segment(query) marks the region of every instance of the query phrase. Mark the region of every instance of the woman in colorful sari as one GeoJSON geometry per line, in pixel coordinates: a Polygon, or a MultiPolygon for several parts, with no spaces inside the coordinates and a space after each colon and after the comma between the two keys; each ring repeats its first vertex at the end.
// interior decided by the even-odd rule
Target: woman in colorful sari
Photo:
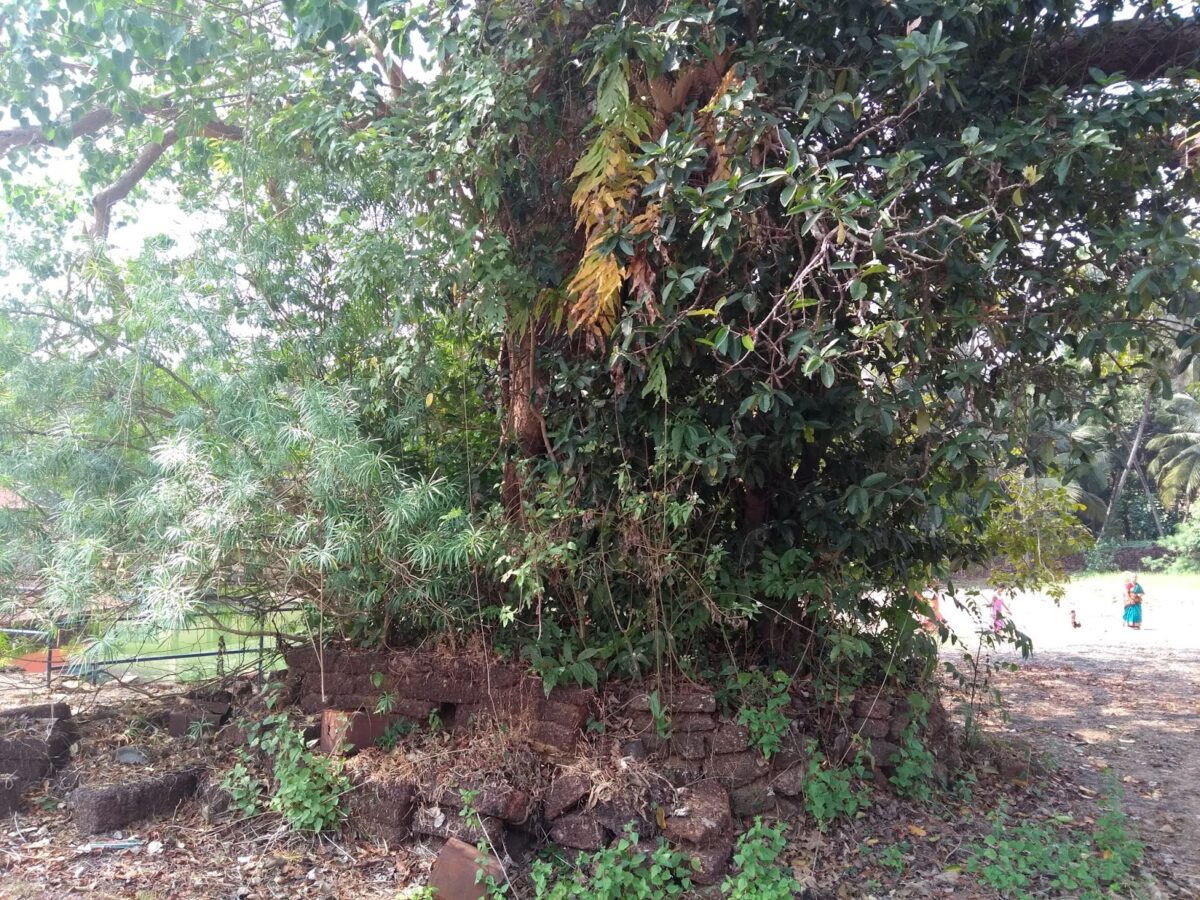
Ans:
{"type": "Polygon", "coordinates": [[[1124,606],[1123,620],[1128,627],[1136,630],[1140,630],[1142,618],[1142,601],[1145,593],[1137,578],[1136,574],[1130,573],[1127,577],[1125,588],[1126,595],[1124,606]]]}

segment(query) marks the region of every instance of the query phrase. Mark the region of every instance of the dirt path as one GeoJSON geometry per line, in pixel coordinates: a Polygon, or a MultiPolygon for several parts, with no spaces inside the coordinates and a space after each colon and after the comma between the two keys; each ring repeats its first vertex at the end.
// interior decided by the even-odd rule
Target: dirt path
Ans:
{"type": "Polygon", "coordinates": [[[1123,629],[1112,579],[1074,583],[1060,606],[1042,598],[1018,598],[1013,604],[1014,622],[1035,640],[1033,658],[1001,657],[1018,665],[1016,672],[997,672],[992,683],[1002,691],[1009,720],[1005,725],[992,716],[992,729],[1007,731],[1049,755],[1051,764],[1070,769],[1080,785],[1097,793],[1110,791],[1114,776],[1124,791],[1123,805],[1140,830],[1151,866],[1174,882],[1162,885],[1168,896],[1200,896],[1200,579],[1149,576],[1142,580],[1151,594],[1142,631],[1123,629]],[[1075,609],[1081,628],[1070,626],[1070,610],[1075,609]]]}

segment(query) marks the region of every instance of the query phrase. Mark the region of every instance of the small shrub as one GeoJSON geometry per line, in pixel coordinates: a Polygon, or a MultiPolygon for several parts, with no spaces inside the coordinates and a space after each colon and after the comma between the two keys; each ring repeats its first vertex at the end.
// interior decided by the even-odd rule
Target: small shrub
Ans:
{"type": "Polygon", "coordinates": [[[340,825],[344,816],[341,799],[350,786],[342,771],[341,761],[312,752],[306,745],[301,731],[292,726],[286,714],[278,714],[265,718],[261,724],[249,728],[248,743],[271,757],[273,776],[269,785],[252,773],[252,758],[239,747],[237,761],[222,782],[233,797],[234,805],[245,814],[255,814],[265,808],[280,814],[291,828],[298,831],[321,832],[331,830],[340,825]],[[269,800],[263,794],[269,791],[269,800]]]}
{"type": "Polygon", "coordinates": [[[1172,534],[1160,541],[1160,545],[1176,555],[1171,559],[1155,560],[1154,568],[1173,573],[1186,574],[1200,571],[1200,510],[1197,510],[1180,523],[1172,534]]]}
{"type": "Polygon", "coordinates": [[[1118,542],[1106,539],[1097,541],[1090,547],[1084,550],[1085,570],[1089,572],[1098,573],[1112,572],[1117,570],[1116,552],[1119,546],[1118,542]]]}
{"type": "Polygon", "coordinates": [[[879,864],[899,875],[907,866],[907,857],[911,850],[910,846],[906,841],[899,844],[887,846],[879,852],[879,864]]]}
{"type": "Polygon", "coordinates": [[[767,827],[759,816],[751,828],[739,837],[733,856],[734,873],[723,881],[722,890],[728,900],[789,900],[796,895],[798,885],[789,868],[779,862],[786,845],[785,837],[786,823],[767,827]]]}
{"type": "Polygon", "coordinates": [[[836,819],[843,816],[852,816],[868,806],[868,789],[854,787],[855,782],[866,778],[861,753],[850,767],[838,768],[831,766],[823,755],[817,751],[815,740],[808,743],[809,761],[804,782],[804,801],[806,810],[816,821],[823,832],[836,819]]]}
{"type": "Polygon", "coordinates": [[[261,738],[261,747],[273,756],[275,785],[269,807],[272,811],[280,813],[291,828],[298,831],[324,832],[340,825],[344,816],[341,797],[349,788],[349,781],[342,773],[342,761],[311,752],[306,746],[301,731],[291,727],[285,718],[276,727],[261,738]]]}
{"type": "Polygon", "coordinates": [[[603,665],[608,653],[606,648],[599,646],[591,646],[576,650],[571,636],[556,627],[553,633],[545,642],[527,644],[521,653],[528,659],[533,670],[542,678],[545,692],[548,697],[554,687],[560,684],[574,684],[594,688],[599,685],[600,673],[597,664],[603,665]],[[557,658],[543,651],[554,645],[558,654],[557,658]]]}
{"type": "Polygon", "coordinates": [[[264,786],[262,780],[255,775],[251,768],[252,761],[244,749],[239,747],[236,751],[237,761],[223,779],[222,786],[230,793],[232,805],[246,816],[253,815],[260,811],[262,790],[264,786]]]}
{"type": "Polygon", "coordinates": [[[737,720],[749,730],[750,742],[767,760],[779,750],[789,727],[789,721],[785,713],[790,701],[788,690],[791,683],[790,677],[782,671],[775,671],[769,679],[763,672],[755,670],[736,672],[723,695],[739,708],[737,720]]]}
{"type": "Polygon", "coordinates": [[[1119,886],[1126,884],[1131,873],[1142,859],[1144,847],[1131,832],[1128,820],[1120,805],[1120,788],[1114,783],[1100,801],[1102,813],[1097,819],[1093,832],[1093,838],[1096,848],[1100,852],[1096,867],[1098,879],[1104,884],[1119,886]]]}
{"type": "Polygon", "coordinates": [[[661,840],[653,851],[648,852],[638,847],[638,834],[628,827],[623,837],[611,846],[592,854],[580,854],[573,866],[556,865],[548,860],[540,860],[534,863],[529,876],[535,900],[572,900],[578,898],[589,900],[651,900],[655,898],[681,896],[692,889],[690,874],[694,869],[691,859],[684,854],[674,850],[661,840]]]}
{"type": "Polygon", "coordinates": [[[951,795],[955,801],[964,806],[970,806],[974,800],[974,792],[978,782],[977,776],[972,772],[965,772],[952,782],[951,789],[951,795]]]}

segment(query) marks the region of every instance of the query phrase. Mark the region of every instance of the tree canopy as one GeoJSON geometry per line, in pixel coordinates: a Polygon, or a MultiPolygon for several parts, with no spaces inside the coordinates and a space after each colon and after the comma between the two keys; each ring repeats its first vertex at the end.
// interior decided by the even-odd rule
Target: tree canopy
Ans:
{"type": "Polygon", "coordinates": [[[1167,359],[1190,358],[1196,344],[1200,268],[1196,229],[1200,23],[1156,2],[1119,21],[1124,4],[1002,0],[931,2],[326,2],[208,3],[53,0],[3,5],[0,79],[12,122],[2,133],[9,279],[0,324],[0,476],[27,504],[10,511],[9,572],[39,581],[52,608],[111,594],[165,622],[212,594],[305,599],[366,641],[486,626],[542,664],[583,677],[697,660],[710,637],[816,661],[910,646],[912,588],[994,553],[997,509],[1012,496],[1002,472],[1041,477],[1082,451],[1048,436],[1061,421],[1103,422],[1110,397],[1145,371],[1168,393],[1167,359]],[[105,239],[137,217],[139,196],[170,196],[194,217],[197,241],[156,237],[134,256],[113,255],[105,239]],[[41,179],[67,162],[79,165],[80,186],[41,179]]]}

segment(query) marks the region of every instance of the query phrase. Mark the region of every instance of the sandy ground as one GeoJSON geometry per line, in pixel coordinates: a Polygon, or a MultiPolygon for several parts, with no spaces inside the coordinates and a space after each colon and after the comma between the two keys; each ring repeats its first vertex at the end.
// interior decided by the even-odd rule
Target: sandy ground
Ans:
{"type": "MultiPolygon", "coordinates": [[[[1060,605],[1043,596],[1019,595],[1010,602],[1014,624],[1033,639],[1034,651],[1029,660],[1010,652],[995,655],[997,660],[1017,663],[1017,671],[999,673],[992,683],[1001,689],[1009,721],[997,727],[1048,753],[1054,764],[1072,769],[1080,783],[1098,792],[1110,790],[1114,779],[1123,788],[1125,808],[1139,825],[1147,849],[1176,877],[1177,896],[1200,896],[1200,576],[1150,575],[1140,578],[1146,592],[1141,631],[1129,630],[1122,622],[1122,579],[1118,575],[1090,577],[1073,582],[1060,605]],[[1070,610],[1074,609],[1080,628],[1071,627],[1070,610]]],[[[943,604],[948,622],[973,650],[979,625],[968,612],[943,604]]],[[[962,649],[946,647],[944,656],[952,662],[962,649]]]]}

